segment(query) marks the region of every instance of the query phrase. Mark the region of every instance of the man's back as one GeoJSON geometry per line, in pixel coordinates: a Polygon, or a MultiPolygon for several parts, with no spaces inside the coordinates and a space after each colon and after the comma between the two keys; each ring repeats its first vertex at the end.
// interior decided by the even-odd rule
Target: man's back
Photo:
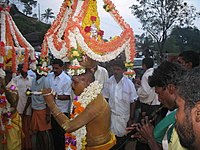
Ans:
{"type": "Polygon", "coordinates": [[[100,95],[98,95],[96,99],[93,101],[86,107],[85,111],[93,116],[91,122],[90,120],[86,126],[88,132],[87,133],[87,146],[94,146],[104,144],[110,140],[111,139],[110,128],[110,108],[107,102],[103,97],[101,93],[100,95]],[[97,127],[98,124],[98,129],[97,127]]]}

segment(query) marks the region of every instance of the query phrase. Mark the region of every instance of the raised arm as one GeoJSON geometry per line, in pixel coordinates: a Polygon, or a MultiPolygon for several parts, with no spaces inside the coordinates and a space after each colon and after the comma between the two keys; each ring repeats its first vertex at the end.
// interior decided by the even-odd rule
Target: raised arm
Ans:
{"type": "Polygon", "coordinates": [[[43,95],[45,100],[53,115],[57,122],[62,126],[65,131],[69,133],[74,131],[80,128],[85,125],[92,120],[97,116],[100,110],[99,111],[98,107],[92,107],[92,105],[96,105],[95,102],[96,101],[91,102],[79,116],[72,120],[68,120],[70,119],[60,111],[57,107],[54,101],[54,97],[51,92],[51,89],[46,89],[44,90],[43,91],[43,95]]]}

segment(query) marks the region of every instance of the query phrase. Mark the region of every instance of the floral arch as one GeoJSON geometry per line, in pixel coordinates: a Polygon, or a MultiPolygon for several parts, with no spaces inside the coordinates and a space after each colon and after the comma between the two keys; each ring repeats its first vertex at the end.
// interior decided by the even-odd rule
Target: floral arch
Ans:
{"type": "Polygon", "coordinates": [[[94,60],[100,62],[104,62],[109,61],[116,58],[119,54],[125,51],[126,59],[126,66],[129,70],[131,73],[133,65],[133,61],[135,54],[135,41],[134,34],[132,29],[123,19],[119,14],[114,5],[110,0],[103,0],[104,4],[104,8],[114,19],[118,23],[122,30],[121,34],[107,42],[103,41],[102,37],[104,33],[100,28],[100,19],[98,15],[97,8],[97,0],[65,0],[62,5],[59,13],[56,19],[46,34],[43,43],[41,56],[44,57],[48,56],[49,49],[54,56],[55,57],[66,61],[72,56],[72,51],[77,50],[81,50],[85,54],[94,60]]]}

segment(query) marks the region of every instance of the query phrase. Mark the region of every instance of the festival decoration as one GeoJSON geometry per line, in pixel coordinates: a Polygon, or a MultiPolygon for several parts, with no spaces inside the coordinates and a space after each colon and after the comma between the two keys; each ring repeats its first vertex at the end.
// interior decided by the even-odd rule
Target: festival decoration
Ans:
{"type": "MultiPolygon", "coordinates": [[[[125,22],[116,9],[114,4],[109,0],[103,0],[104,4],[104,9],[113,17],[117,24],[121,27],[122,31],[120,35],[107,42],[103,41],[102,38],[104,31],[100,29],[100,19],[98,15],[97,8],[97,0],[65,0],[62,5],[59,13],[57,17],[46,34],[42,46],[41,57],[47,57],[49,50],[57,58],[65,61],[69,60],[68,57],[70,52],[74,49],[78,49],[82,50],[85,54],[94,60],[101,62],[106,62],[114,59],[121,53],[125,50],[126,63],[132,63],[135,55],[135,40],[133,31],[130,26],[125,22]]],[[[76,66],[76,63],[72,62],[72,66],[76,66]]]]}
{"type": "Polygon", "coordinates": [[[23,68],[26,72],[28,68],[28,61],[30,57],[31,63],[31,66],[36,66],[36,62],[35,53],[34,49],[23,36],[20,32],[12,18],[9,13],[10,9],[10,6],[6,3],[8,2],[0,2],[0,15],[1,25],[0,32],[1,36],[0,43],[0,64],[4,64],[4,68],[7,64],[8,65],[12,68],[12,70],[15,74],[17,70],[17,66],[19,63],[23,63],[24,64],[23,68]],[[22,59],[19,58],[24,58],[22,59]]]}
{"type": "MultiPolygon", "coordinates": [[[[11,107],[9,103],[6,98],[5,93],[5,89],[2,88],[2,84],[1,86],[0,93],[0,134],[2,134],[3,135],[1,141],[2,144],[6,144],[7,143],[6,136],[7,135],[5,135],[8,130],[12,128],[11,117],[12,113],[11,115],[11,107]]],[[[3,69],[1,67],[0,69],[0,78],[4,79],[6,75],[3,69]]],[[[7,90],[12,90],[16,89],[16,86],[14,85],[13,84],[11,88],[11,86],[6,87],[9,89],[7,90]]]]}
{"type": "Polygon", "coordinates": [[[49,70],[48,65],[48,58],[46,57],[44,58],[40,58],[40,59],[37,65],[37,69],[36,70],[39,75],[42,75],[47,76],[49,70]]]}
{"type": "Polygon", "coordinates": [[[128,71],[124,72],[124,75],[132,79],[133,78],[135,78],[136,74],[134,70],[133,71],[134,63],[132,62],[127,62],[129,63],[125,63],[125,68],[126,66],[127,70],[128,71]]]}
{"type": "MultiPolygon", "coordinates": [[[[111,0],[103,0],[104,4],[104,9],[113,17],[117,24],[121,27],[122,31],[120,35],[116,36],[111,40],[106,43],[103,39],[104,31],[100,29],[100,19],[98,15],[97,8],[97,0],[64,0],[59,13],[49,29],[46,34],[42,45],[41,56],[42,58],[47,57],[50,51],[53,55],[55,57],[64,61],[70,61],[71,63],[68,73],[72,75],[77,75],[81,74],[85,72],[84,68],[80,64],[80,62],[85,60],[85,55],[96,61],[101,62],[105,62],[110,61],[114,59],[123,52],[125,52],[126,59],[125,62],[130,65],[133,64],[135,53],[135,40],[133,31],[130,26],[123,19],[119,14],[111,0]]],[[[87,134],[85,126],[80,129],[70,134],[68,132],[66,135],[66,150],[75,149],[80,150],[85,148],[86,142],[85,135],[87,134]]],[[[94,84],[93,88],[91,89],[92,93],[88,91],[86,95],[82,93],[84,96],[84,100],[81,95],[76,102],[73,103],[75,108],[72,118],[78,116],[84,109],[97,95],[95,92],[101,89],[99,85],[94,84]]],[[[127,72],[132,78],[133,71],[133,67],[129,67],[127,72]]]]}

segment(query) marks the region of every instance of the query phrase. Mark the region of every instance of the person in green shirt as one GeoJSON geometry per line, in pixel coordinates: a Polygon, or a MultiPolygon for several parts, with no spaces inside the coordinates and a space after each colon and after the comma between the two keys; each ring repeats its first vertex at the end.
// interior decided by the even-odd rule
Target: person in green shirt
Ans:
{"type": "Polygon", "coordinates": [[[178,149],[179,150],[185,149],[185,148],[181,146],[176,131],[174,127],[175,123],[176,105],[176,100],[178,96],[177,93],[177,85],[181,79],[181,76],[187,71],[184,69],[178,64],[166,61],[165,61],[156,69],[155,69],[153,74],[149,79],[149,84],[151,87],[155,87],[155,90],[158,95],[159,100],[164,106],[165,107],[169,109],[168,115],[155,126],[155,129],[151,123],[151,120],[148,120],[148,117],[144,117],[146,118],[141,120],[141,123],[135,124],[132,125],[132,128],[127,128],[127,130],[134,129],[135,127],[138,132],[132,136],[138,139],[139,140],[143,139],[142,140],[149,145],[150,149],[153,150],[165,149],[172,150],[178,149]]]}

